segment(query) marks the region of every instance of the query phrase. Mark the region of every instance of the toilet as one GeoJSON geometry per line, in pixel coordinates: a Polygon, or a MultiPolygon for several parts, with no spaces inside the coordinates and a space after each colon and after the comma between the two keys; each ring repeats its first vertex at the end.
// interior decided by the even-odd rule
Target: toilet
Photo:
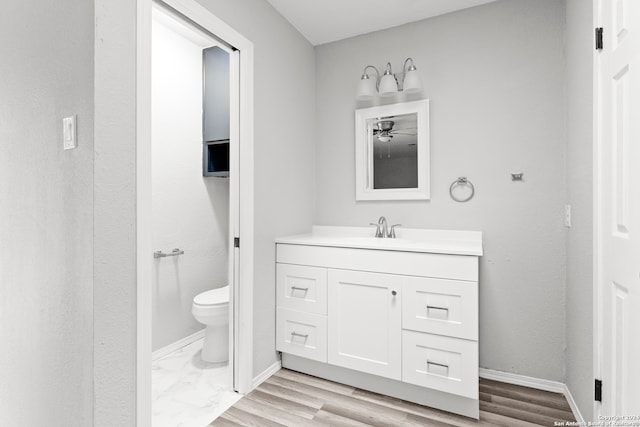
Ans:
{"type": "Polygon", "coordinates": [[[228,362],[229,341],[229,285],[223,287],[206,291],[195,296],[193,300],[192,313],[195,319],[206,326],[205,334],[202,352],[202,360],[212,363],[224,363],[228,362]]]}

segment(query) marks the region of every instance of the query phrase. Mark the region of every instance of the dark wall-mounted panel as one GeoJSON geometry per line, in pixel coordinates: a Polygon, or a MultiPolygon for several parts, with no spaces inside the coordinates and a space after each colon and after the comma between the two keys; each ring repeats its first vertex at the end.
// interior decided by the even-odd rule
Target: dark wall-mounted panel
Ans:
{"type": "Polygon", "coordinates": [[[203,176],[228,177],[229,175],[229,141],[205,142],[203,145],[203,176]]]}
{"type": "Polygon", "coordinates": [[[203,50],[204,85],[203,96],[203,138],[204,142],[229,140],[229,130],[230,128],[229,115],[230,103],[229,105],[230,95],[229,64],[230,61],[229,54],[220,48],[215,46],[203,50]]]}

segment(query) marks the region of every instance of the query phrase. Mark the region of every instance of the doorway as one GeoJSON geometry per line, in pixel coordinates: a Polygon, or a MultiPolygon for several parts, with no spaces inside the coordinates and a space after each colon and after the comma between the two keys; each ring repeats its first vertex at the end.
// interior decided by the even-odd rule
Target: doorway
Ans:
{"type": "Polygon", "coordinates": [[[229,314],[229,291],[233,286],[233,250],[229,224],[230,203],[229,152],[229,109],[230,87],[229,66],[232,50],[204,32],[193,27],[164,8],[154,5],[152,15],[152,236],[154,248],[152,318],[152,397],[153,425],[193,424],[207,425],[240,398],[234,391],[232,376],[233,359],[229,364],[229,350],[232,346],[232,318],[229,314]]]}
{"type": "MultiPolygon", "coordinates": [[[[230,91],[230,109],[228,201],[228,233],[225,240],[228,253],[227,275],[229,286],[229,374],[233,389],[241,394],[248,393],[252,385],[253,235],[253,45],[246,39],[194,0],[138,0],[138,38],[137,141],[137,236],[138,272],[137,307],[138,319],[137,336],[137,425],[151,425],[152,398],[151,385],[152,341],[152,312],[154,269],[154,251],[165,249],[170,254],[173,248],[157,248],[153,246],[152,173],[152,10],[158,8],[186,24],[193,30],[213,39],[229,53],[230,91]]],[[[196,168],[202,167],[202,162],[198,162],[196,168]]]]}

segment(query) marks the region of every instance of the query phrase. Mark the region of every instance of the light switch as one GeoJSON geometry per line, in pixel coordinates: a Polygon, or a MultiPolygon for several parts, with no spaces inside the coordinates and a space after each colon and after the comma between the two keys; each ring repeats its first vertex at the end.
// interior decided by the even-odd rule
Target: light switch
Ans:
{"type": "Polygon", "coordinates": [[[73,149],[77,147],[76,134],[76,115],[74,115],[69,117],[63,118],[63,150],[73,149]]]}

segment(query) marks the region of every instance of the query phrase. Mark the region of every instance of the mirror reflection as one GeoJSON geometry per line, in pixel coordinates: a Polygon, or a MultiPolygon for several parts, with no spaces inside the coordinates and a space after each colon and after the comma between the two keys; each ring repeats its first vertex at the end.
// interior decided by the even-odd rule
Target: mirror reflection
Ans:
{"type": "Polygon", "coordinates": [[[368,135],[373,157],[373,189],[391,189],[418,188],[417,124],[417,113],[399,115],[373,118],[367,120],[368,135]]]}
{"type": "Polygon", "coordinates": [[[355,110],[355,144],[356,200],[429,200],[430,194],[429,163],[429,100],[423,100],[383,105],[355,110]]]}

